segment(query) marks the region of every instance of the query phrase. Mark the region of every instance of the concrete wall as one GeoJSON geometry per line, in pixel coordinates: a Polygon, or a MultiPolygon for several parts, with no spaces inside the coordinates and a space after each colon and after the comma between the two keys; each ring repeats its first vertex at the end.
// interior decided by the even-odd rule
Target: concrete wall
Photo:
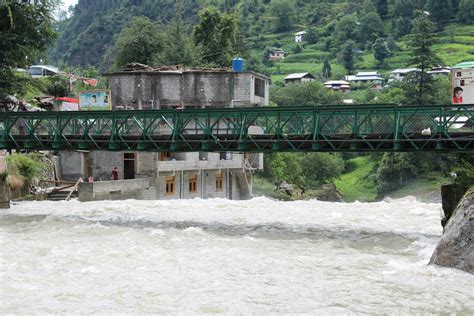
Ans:
{"type": "Polygon", "coordinates": [[[119,72],[108,75],[109,86],[112,92],[112,104],[115,109],[133,109],[170,108],[178,106],[202,108],[207,107],[229,107],[232,99],[240,102],[235,102],[235,106],[268,106],[268,96],[269,80],[264,76],[250,72],[234,72],[190,71],[188,72],[119,72]],[[256,76],[265,81],[265,97],[256,96],[254,89],[256,76]]]}
{"type": "Polygon", "coordinates": [[[143,178],[141,179],[107,181],[103,181],[91,183],[80,183],[78,190],[79,200],[83,202],[85,201],[108,200],[137,199],[158,199],[157,191],[157,187],[152,178],[143,178]]]}

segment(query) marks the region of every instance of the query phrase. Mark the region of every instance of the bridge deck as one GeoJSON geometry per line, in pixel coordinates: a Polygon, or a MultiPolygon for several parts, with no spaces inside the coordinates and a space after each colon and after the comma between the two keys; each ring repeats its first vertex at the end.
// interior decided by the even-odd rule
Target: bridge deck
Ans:
{"type": "Polygon", "coordinates": [[[428,151],[465,152],[474,150],[474,105],[406,107],[377,105],[345,106],[274,108],[249,108],[182,110],[126,111],[72,112],[20,112],[0,113],[0,149],[35,149],[42,150],[55,149],[167,151],[247,151],[260,152],[283,151],[428,151]]]}

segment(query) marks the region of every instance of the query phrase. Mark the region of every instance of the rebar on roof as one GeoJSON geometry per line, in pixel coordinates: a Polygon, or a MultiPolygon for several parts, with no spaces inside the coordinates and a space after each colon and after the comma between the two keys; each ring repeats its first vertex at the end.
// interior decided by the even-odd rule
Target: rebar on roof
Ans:
{"type": "Polygon", "coordinates": [[[230,68],[222,68],[200,67],[188,67],[184,65],[178,65],[164,66],[152,67],[144,64],[133,62],[135,63],[130,63],[126,65],[122,68],[122,71],[129,72],[163,72],[167,71],[172,72],[200,72],[204,71],[209,72],[227,72],[231,70],[230,68]]]}

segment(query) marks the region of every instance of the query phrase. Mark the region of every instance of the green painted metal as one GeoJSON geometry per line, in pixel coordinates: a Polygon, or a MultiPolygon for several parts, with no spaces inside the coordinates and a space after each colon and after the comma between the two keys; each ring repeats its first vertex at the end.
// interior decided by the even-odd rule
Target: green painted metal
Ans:
{"type": "Polygon", "coordinates": [[[134,111],[49,112],[16,112],[0,113],[0,149],[63,150],[74,149],[93,150],[182,151],[211,151],[215,152],[230,151],[266,152],[289,151],[314,151],[327,152],[350,151],[418,151],[461,152],[474,151],[474,105],[452,106],[407,106],[383,105],[357,105],[352,106],[278,107],[207,109],[134,111]],[[421,133],[429,127],[430,133],[421,133]]]}

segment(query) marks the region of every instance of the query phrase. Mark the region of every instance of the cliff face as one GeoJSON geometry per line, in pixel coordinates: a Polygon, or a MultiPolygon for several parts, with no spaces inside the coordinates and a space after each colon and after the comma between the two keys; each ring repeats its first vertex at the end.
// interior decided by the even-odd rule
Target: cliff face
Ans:
{"type": "Polygon", "coordinates": [[[430,264],[436,264],[441,266],[450,267],[466,271],[474,275],[474,191],[474,187],[471,187],[460,201],[456,209],[444,228],[444,233],[430,260],[430,264]]]}

